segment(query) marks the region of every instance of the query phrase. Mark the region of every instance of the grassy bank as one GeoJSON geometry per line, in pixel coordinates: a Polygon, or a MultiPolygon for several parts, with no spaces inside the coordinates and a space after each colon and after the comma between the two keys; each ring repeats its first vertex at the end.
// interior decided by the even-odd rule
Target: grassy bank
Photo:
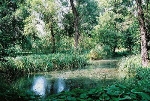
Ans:
{"type": "Polygon", "coordinates": [[[46,72],[54,70],[58,70],[75,69],[84,67],[87,63],[85,58],[79,55],[71,54],[49,54],[47,55],[34,55],[22,56],[18,56],[14,58],[12,57],[8,57],[6,58],[7,62],[2,63],[1,66],[1,70],[5,72],[9,72],[22,73],[41,72],[43,71],[46,72]]]}

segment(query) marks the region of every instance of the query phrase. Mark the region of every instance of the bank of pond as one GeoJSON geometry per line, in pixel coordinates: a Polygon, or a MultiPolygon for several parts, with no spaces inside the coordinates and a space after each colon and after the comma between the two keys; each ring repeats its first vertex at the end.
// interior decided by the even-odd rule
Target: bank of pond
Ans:
{"type": "Polygon", "coordinates": [[[65,54],[57,53],[55,54],[51,54],[35,55],[22,56],[12,57],[5,57],[5,62],[2,62],[1,65],[1,71],[6,72],[10,74],[14,74],[25,73],[42,72],[46,72],[58,70],[71,70],[80,68],[84,67],[87,63],[87,58],[81,55],[75,54],[65,54]]]}
{"type": "Polygon", "coordinates": [[[91,101],[95,100],[100,101],[142,101],[150,101],[150,71],[149,67],[145,68],[141,67],[140,60],[139,56],[132,56],[121,59],[121,61],[115,60],[105,60],[89,61],[85,56],[60,54],[40,55],[19,56],[15,58],[11,57],[7,57],[5,62],[1,62],[0,85],[0,100],[3,101],[65,101],[91,101]]]}

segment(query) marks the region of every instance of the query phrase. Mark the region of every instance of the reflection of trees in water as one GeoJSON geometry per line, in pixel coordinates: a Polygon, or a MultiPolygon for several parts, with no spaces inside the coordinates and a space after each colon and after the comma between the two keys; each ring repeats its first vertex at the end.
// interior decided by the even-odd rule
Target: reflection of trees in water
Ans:
{"type": "Polygon", "coordinates": [[[66,89],[66,85],[64,79],[62,78],[58,78],[54,83],[53,87],[54,93],[58,93],[64,91],[66,89]]]}
{"type": "Polygon", "coordinates": [[[44,96],[46,92],[47,85],[47,81],[44,77],[40,76],[42,77],[37,77],[34,79],[32,89],[31,87],[32,91],[33,91],[38,95],[44,96]]]}
{"type": "Polygon", "coordinates": [[[35,94],[39,95],[44,96],[48,94],[59,93],[68,89],[67,87],[66,89],[66,85],[65,82],[63,78],[59,78],[54,81],[55,82],[51,82],[47,80],[46,79],[46,78],[42,76],[37,76],[39,77],[35,77],[33,83],[33,85],[31,89],[34,93],[35,91],[35,94]]]}

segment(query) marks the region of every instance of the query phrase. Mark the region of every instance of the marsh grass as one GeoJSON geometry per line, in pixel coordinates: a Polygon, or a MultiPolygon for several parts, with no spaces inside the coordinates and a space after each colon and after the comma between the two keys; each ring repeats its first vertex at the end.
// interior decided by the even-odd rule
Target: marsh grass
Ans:
{"type": "Polygon", "coordinates": [[[22,56],[18,56],[14,58],[12,57],[8,57],[6,58],[7,62],[3,63],[2,66],[3,71],[10,72],[8,71],[12,72],[15,72],[16,74],[19,73],[23,73],[40,72],[45,72],[57,70],[58,70],[75,69],[84,67],[87,63],[87,59],[82,56],[74,54],[62,54],[56,53],[58,54],[39,55],[34,55],[22,56]]]}

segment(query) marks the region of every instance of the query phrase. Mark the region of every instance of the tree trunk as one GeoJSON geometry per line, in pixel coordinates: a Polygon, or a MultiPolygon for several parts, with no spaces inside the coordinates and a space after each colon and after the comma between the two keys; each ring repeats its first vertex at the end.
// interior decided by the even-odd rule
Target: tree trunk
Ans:
{"type": "Polygon", "coordinates": [[[54,23],[51,23],[50,30],[51,30],[51,34],[52,44],[52,53],[55,53],[55,38],[53,29],[53,25],[52,24],[54,23]]]}
{"type": "Polygon", "coordinates": [[[145,20],[144,17],[144,13],[142,7],[142,0],[136,0],[137,7],[138,13],[138,19],[140,28],[141,40],[141,54],[142,62],[142,66],[146,67],[148,64],[148,58],[147,43],[147,32],[144,20],[145,20]]]}
{"type": "Polygon", "coordinates": [[[75,43],[74,47],[75,45],[75,49],[77,49],[79,42],[79,28],[78,30],[79,22],[79,15],[77,11],[73,2],[73,0],[70,0],[70,5],[71,3],[72,10],[74,17],[74,21],[75,35],[74,37],[75,43]]]}

